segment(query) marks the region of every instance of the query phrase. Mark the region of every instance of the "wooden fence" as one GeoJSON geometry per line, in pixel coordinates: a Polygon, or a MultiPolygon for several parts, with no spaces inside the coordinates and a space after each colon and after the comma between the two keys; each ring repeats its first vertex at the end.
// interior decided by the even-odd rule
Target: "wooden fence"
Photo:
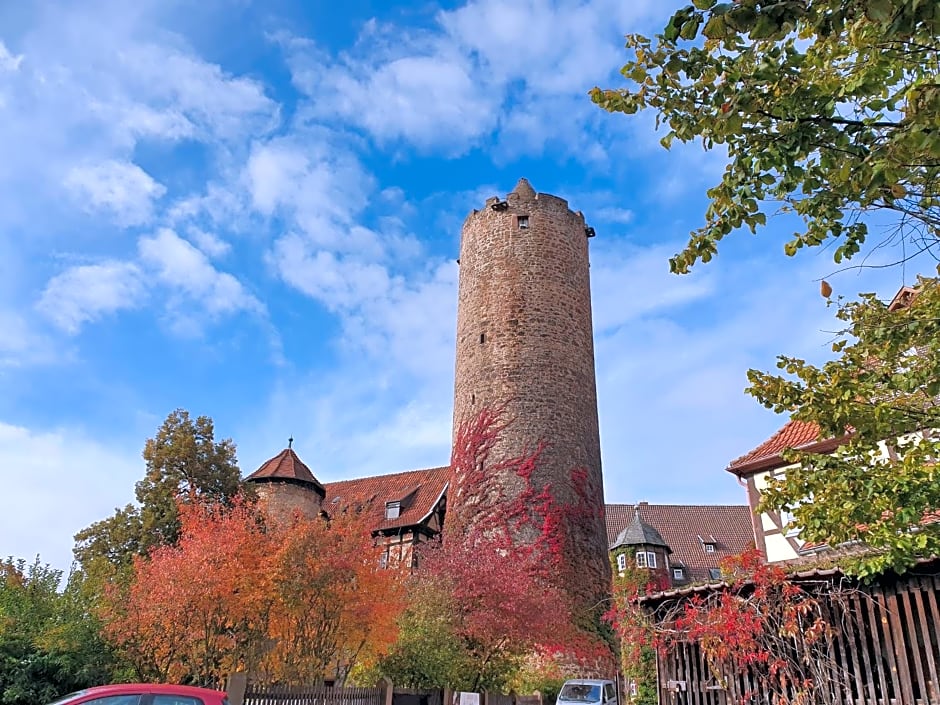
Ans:
{"type": "MultiPolygon", "coordinates": [[[[940,575],[934,574],[912,574],[884,579],[874,585],[858,585],[835,603],[827,605],[829,623],[834,626],[831,655],[827,661],[830,676],[815,684],[812,702],[827,705],[940,705],[940,575]]],[[[657,666],[661,703],[701,705],[730,705],[743,702],[770,703],[776,702],[766,688],[766,676],[753,668],[745,670],[729,668],[718,675],[710,671],[697,644],[684,641],[658,657],[657,666]]]]}
{"type": "Polygon", "coordinates": [[[379,688],[366,688],[315,686],[287,686],[255,684],[249,681],[246,686],[243,705],[384,705],[385,699],[383,690],[379,688]]]}

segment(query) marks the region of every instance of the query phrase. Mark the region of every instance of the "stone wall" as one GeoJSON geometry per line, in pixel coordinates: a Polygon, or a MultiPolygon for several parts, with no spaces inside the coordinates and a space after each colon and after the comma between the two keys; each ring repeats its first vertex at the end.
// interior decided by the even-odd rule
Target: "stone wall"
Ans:
{"type": "Polygon", "coordinates": [[[291,521],[296,512],[306,519],[313,519],[319,515],[321,508],[321,497],[313,487],[294,482],[274,480],[252,482],[254,490],[257,494],[259,504],[267,516],[277,521],[291,521]]]}

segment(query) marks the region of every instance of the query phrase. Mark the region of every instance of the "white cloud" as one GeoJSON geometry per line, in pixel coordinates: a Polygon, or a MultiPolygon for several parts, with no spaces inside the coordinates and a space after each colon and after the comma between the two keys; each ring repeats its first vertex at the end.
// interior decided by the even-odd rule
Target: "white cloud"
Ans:
{"type": "Polygon", "coordinates": [[[635,212],[629,209],[614,207],[604,207],[593,211],[593,215],[598,221],[619,224],[630,224],[635,218],[635,212]]]}
{"type": "Polygon", "coordinates": [[[438,13],[436,26],[425,32],[371,21],[365,25],[354,49],[334,59],[306,39],[284,39],[295,84],[310,97],[305,112],[321,120],[332,120],[357,126],[381,145],[402,141],[421,150],[457,155],[497,134],[498,148],[492,156],[498,162],[520,155],[541,153],[550,141],[578,159],[592,161],[606,160],[606,149],[584,129],[587,122],[600,122],[601,112],[586,99],[586,91],[613,74],[623,62],[621,27],[643,27],[655,6],[649,2],[620,3],[613,0],[525,0],[510,4],[497,0],[472,0],[457,9],[438,13]]]}
{"type": "Polygon", "coordinates": [[[140,270],[135,264],[111,260],[99,264],[75,266],[56,276],[48,283],[37,305],[37,309],[61,329],[72,334],[78,333],[84,323],[98,320],[103,316],[120,310],[134,308],[140,304],[144,296],[145,288],[140,270]]]}
{"type": "Polygon", "coordinates": [[[12,72],[19,70],[21,64],[23,60],[23,55],[14,55],[10,53],[4,42],[0,39],[0,70],[12,72]]]}
{"type": "Polygon", "coordinates": [[[296,234],[290,234],[276,240],[270,259],[285,282],[302,292],[320,301],[333,311],[353,308],[366,301],[378,299],[387,295],[389,288],[389,275],[384,266],[352,257],[344,257],[325,250],[312,250],[304,238],[296,234]]]}
{"type": "Polygon", "coordinates": [[[21,61],[4,49],[3,66],[17,65],[19,70],[0,72],[4,79],[0,92],[0,154],[0,226],[13,221],[32,223],[39,219],[56,220],[55,232],[67,232],[72,209],[78,208],[113,217],[120,226],[147,223],[153,201],[164,194],[164,187],[131,163],[142,141],[152,150],[185,139],[205,145],[204,158],[216,169],[248,147],[251,139],[267,134],[280,123],[279,104],[267,96],[262,82],[230,73],[197,55],[182,36],[166,29],[163,3],[135,3],[89,2],[76,6],[54,1],[28,14],[16,44],[26,58],[21,61]],[[63,178],[76,198],[60,203],[63,178]]]}
{"type": "Polygon", "coordinates": [[[661,314],[715,294],[715,275],[709,271],[696,271],[693,275],[680,277],[669,272],[668,259],[679,247],[667,244],[640,248],[617,240],[610,244],[602,242],[592,249],[591,275],[593,295],[593,322],[596,333],[602,335],[641,316],[652,314],[661,314]]]}
{"type": "Polygon", "coordinates": [[[66,572],[71,562],[72,535],[92,523],[108,516],[118,507],[133,501],[133,483],[143,472],[138,454],[91,440],[82,432],[70,429],[33,429],[0,421],[0,466],[5,484],[16,484],[15,501],[6,501],[0,516],[0,535],[4,538],[3,554],[32,560],[38,552],[42,561],[66,572]]]}
{"type": "Polygon", "coordinates": [[[167,190],[136,164],[124,161],[108,160],[97,164],[75,167],[70,170],[65,179],[65,185],[83,209],[90,212],[106,212],[120,225],[126,226],[146,224],[152,218],[154,201],[163,196],[167,190]]]}
{"type": "Polygon", "coordinates": [[[195,227],[190,227],[187,231],[189,235],[195,243],[208,257],[213,258],[223,257],[231,251],[231,244],[223,240],[214,234],[195,227]]]}
{"type": "Polygon", "coordinates": [[[253,145],[243,176],[255,208],[264,215],[283,214],[293,219],[309,240],[316,245],[346,251],[357,250],[361,255],[376,256],[383,250],[377,239],[362,228],[353,234],[353,222],[367,204],[367,196],[374,187],[374,177],[364,169],[358,158],[340,143],[338,136],[324,130],[316,130],[253,145]]]}
{"type": "Polygon", "coordinates": [[[138,245],[142,263],[155,271],[157,279],[173,291],[182,293],[199,303],[211,317],[234,314],[240,311],[263,313],[265,307],[231,274],[219,271],[211,264],[206,255],[181,238],[172,230],[163,227],[153,236],[140,238],[138,245]]]}

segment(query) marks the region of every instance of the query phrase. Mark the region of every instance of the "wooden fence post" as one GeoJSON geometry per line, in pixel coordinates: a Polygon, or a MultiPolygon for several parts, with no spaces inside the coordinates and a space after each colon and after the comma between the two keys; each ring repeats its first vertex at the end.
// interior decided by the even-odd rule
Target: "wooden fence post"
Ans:
{"type": "Polygon", "coordinates": [[[247,684],[247,672],[238,672],[230,675],[227,679],[225,687],[230,705],[243,705],[247,684]]]}
{"type": "Polygon", "coordinates": [[[379,685],[383,690],[384,701],[383,701],[384,705],[392,705],[394,693],[394,685],[390,678],[383,676],[379,685]]]}

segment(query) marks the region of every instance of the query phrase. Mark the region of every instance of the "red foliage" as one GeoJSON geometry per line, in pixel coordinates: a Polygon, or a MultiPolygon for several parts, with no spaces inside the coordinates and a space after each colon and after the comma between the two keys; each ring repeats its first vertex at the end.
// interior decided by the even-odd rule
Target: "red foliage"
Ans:
{"type": "Polygon", "coordinates": [[[522,654],[539,648],[542,653],[593,661],[610,656],[609,646],[599,641],[596,633],[587,633],[573,625],[581,615],[572,615],[571,607],[583,608],[584,600],[570,597],[596,582],[592,576],[579,575],[571,567],[586,550],[570,541],[580,521],[596,521],[604,509],[593,498],[599,494],[589,487],[589,474],[580,468],[570,472],[575,501],[567,503],[557,501],[550,483],[539,485],[534,478],[547,443],[540,441],[517,457],[499,459],[492,457],[501,433],[509,426],[504,407],[486,408],[459,426],[452,455],[452,495],[443,545],[423,555],[428,573],[448,583],[464,612],[464,636],[494,645],[510,644],[522,654]]]}
{"type": "Polygon", "coordinates": [[[238,670],[251,670],[259,676],[306,683],[324,677],[328,668],[348,669],[358,657],[380,654],[395,637],[394,620],[400,605],[397,571],[379,571],[369,531],[355,515],[337,517],[329,523],[319,520],[267,524],[254,506],[237,500],[232,507],[182,503],[179,508],[182,528],[178,544],[155,549],[149,557],[136,559],[130,584],[126,589],[111,588],[103,612],[107,636],[131,659],[142,679],[180,682],[188,680],[211,684],[238,670]]]}
{"type": "Polygon", "coordinates": [[[655,644],[664,653],[677,641],[697,641],[713,674],[721,681],[728,673],[749,671],[758,675],[763,687],[781,703],[800,703],[839,669],[832,661],[830,638],[833,631],[815,594],[787,578],[785,571],[778,566],[767,564],[758,550],[751,550],[726,560],[722,566],[728,587],[706,595],[696,595],[684,602],[672,622],[659,629],[655,644]]]}

